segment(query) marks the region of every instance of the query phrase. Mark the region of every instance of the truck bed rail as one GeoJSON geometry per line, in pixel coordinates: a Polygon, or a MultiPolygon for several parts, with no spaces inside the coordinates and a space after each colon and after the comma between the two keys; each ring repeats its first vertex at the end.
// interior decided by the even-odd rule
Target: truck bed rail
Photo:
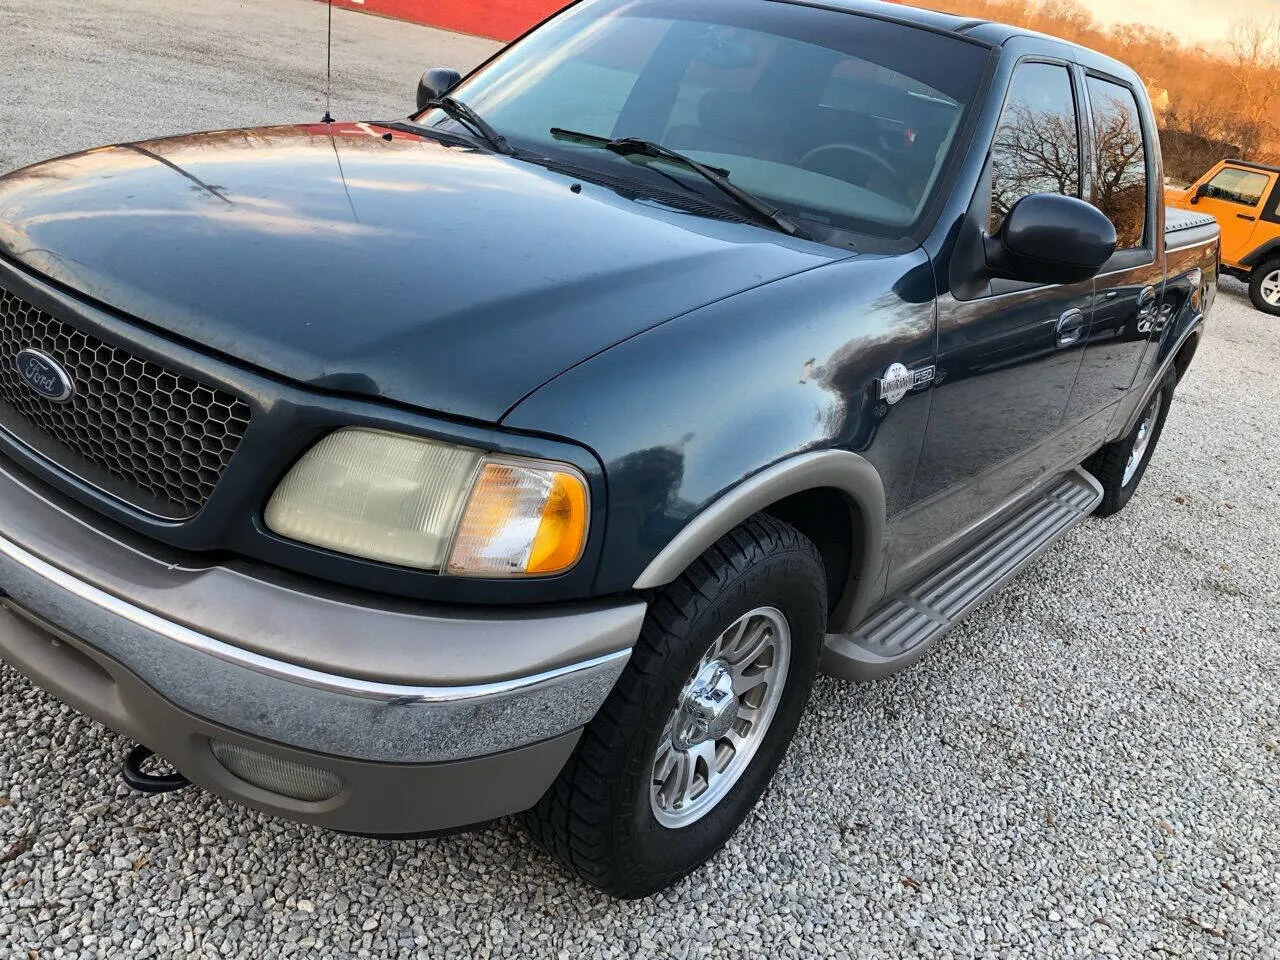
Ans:
{"type": "Polygon", "coordinates": [[[1211,215],[1188,211],[1167,206],[1165,232],[1167,246],[1171,248],[1181,248],[1211,241],[1219,236],[1220,231],[1216,221],[1211,215]]]}

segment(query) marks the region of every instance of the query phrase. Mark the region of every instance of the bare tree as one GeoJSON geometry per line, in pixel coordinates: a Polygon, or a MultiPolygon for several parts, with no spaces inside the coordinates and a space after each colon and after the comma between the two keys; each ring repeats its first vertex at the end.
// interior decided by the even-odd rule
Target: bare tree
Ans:
{"type": "Polygon", "coordinates": [[[1094,21],[1087,9],[1076,0],[1040,0],[1027,4],[1027,26],[1040,31],[1063,35],[1069,33],[1077,34],[1094,27],[1094,21]]]}
{"type": "Polygon", "coordinates": [[[1280,163],[1280,15],[1237,22],[1226,42],[1213,47],[1197,43],[1195,34],[1173,34],[1138,24],[1100,27],[1076,0],[900,0],[911,4],[934,7],[958,14],[1019,24],[1091,47],[1131,65],[1149,88],[1168,92],[1169,105],[1159,118],[1167,172],[1176,179],[1190,181],[1219,159],[1232,156],[1280,163]]]}
{"type": "Polygon", "coordinates": [[[1228,44],[1230,77],[1238,94],[1233,113],[1242,119],[1250,134],[1246,148],[1254,152],[1272,139],[1276,98],[1280,93],[1280,16],[1258,17],[1237,21],[1233,24],[1228,44]]]}

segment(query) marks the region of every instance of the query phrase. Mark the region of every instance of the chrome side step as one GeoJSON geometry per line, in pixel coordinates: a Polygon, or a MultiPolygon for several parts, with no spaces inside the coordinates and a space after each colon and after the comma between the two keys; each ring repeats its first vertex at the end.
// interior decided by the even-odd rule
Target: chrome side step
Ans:
{"type": "Polygon", "coordinates": [[[1078,467],[1022,506],[1017,513],[944,567],[890,598],[878,611],[848,634],[827,635],[821,670],[831,675],[857,681],[881,679],[915,662],[963,617],[1088,516],[1104,496],[1098,481],[1078,467]]]}

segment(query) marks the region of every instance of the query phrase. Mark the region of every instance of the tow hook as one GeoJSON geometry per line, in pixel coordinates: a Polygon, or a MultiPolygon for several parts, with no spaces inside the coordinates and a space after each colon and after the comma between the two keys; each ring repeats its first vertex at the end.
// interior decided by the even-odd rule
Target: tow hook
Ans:
{"type": "Polygon", "coordinates": [[[121,775],[126,784],[134,790],[147,794],[158,794],[176,791],[190,785],[190,781],[175,770],[170,773],[157,775],[145,772],[143,768],[145,763],[156,754],[151,749],[141,744],[136,744],[126,754],[121,766],[121,775]]]}

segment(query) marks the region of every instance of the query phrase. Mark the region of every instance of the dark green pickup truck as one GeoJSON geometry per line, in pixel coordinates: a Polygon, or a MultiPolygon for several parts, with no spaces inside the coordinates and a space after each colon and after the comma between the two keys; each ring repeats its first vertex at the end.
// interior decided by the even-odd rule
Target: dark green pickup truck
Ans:
{"type": "Polygon", "coordinates": [[[1205,217],[1165,212],[1155,121],[1139,77],[1102,55],[1015,28],[861,0],[582,0],[467,75],[428,70],[408,120],[232,130],[111,146],[35,165],[0,178],[0,655],[53,694],[139,743],[122,765],[128,783],[147,792],[197,785],[261,810],[335,830],[399,837],[459,829],[522,811],[535,837],[585,880],[622,897],[657,891],[709,859],[748,815],[786,753],[818,670],[860,682],[913,663],[967,612],[1086,516],[1120,511],[1142,477],[1215,295],[1219,232],[1205,217]]]}

